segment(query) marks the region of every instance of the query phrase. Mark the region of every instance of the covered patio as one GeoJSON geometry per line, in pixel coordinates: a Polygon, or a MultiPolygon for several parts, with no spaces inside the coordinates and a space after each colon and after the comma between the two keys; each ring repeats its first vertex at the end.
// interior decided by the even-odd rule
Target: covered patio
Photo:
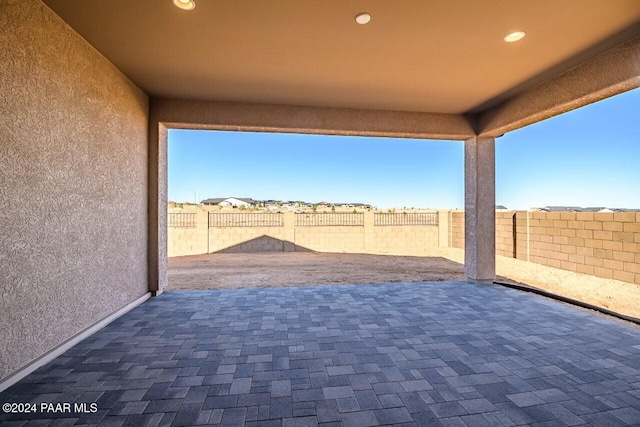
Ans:
{"type": "Polygon", "coordinates": [[[48,419],[38,425],[63,425],[154,426],[161,425],[284,426],[363,426],[396,425],[446,426],[583,425],[614,426],[637,425],[640,420],[640,327],[533,295],[494,285],[482,285],[460,282],[410,283],[207,291],[170,291],[137,307],[0,395],[2,402],[97,403],[98,412],[70,413],[0,414],[1,425],[22,426],[28,420],[48,419]]]}
{"type": "Polygon", "coordinates": [[[495,278],[495,139],[505,133],[640,86],[640,4],[635,0],[597,0],[536,2],[440,0],[310,2],[297,1],[198,0],[194,10],[181,10],[190,0],[9,0],[0,2],[0,281],[0,403],[63,402],[97,403],[97,413],[0,414],[3,425],[83,424],[134,425],[249,424],[300,425],[505,424],[639,424],[639,328],[553,302],[491,285],[495,278]],[[269,289],[196,293],[164,292],[167,285],[167,141],[169,129],[201,129],[416,138],[464,141],[465,209],[465,282],[269,289]],[[354,19],[365,11],[372,18],[364,26],[354,19]],[[516,32],[527,37],[511,43],[516,32]]]}

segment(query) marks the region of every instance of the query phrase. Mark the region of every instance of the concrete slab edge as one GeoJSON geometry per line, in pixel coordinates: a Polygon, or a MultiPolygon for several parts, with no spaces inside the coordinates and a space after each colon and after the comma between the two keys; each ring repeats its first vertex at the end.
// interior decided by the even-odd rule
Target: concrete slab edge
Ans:
{"type": "Polygon", "coordinates": [[[629,316],[587,303],[577,300],[547,292],[543,290],[523,285],[495,281],[492,283],[502,286],[517,290],[536,294],[541,296],[573,305],[583,308],[596,311],[613,317],[639,325],[640,325],[640,319],[635,317],[629,316]]]}
{"type": "Polygon", "coordinates": [[[147,300],[152,296],[151,292],[148,292],[143,295],[94,323],[39,357],[30,362],[4,378],[0,379],[0,393],[7,389],[25,377],[64,353],[66,351],[120,317],[147,300]]]}

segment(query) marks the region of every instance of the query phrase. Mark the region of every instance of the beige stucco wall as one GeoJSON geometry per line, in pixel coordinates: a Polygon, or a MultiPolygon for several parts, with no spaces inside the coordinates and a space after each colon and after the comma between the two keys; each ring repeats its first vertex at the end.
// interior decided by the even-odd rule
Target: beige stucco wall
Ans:
{"type": "Polygon", "coordinates": [[[0,143],[0,332],[0,379],[4,377],[110,313],[147,292],[147,167],[148,97],[40,1],[2,0],[0,4],[0,143]]]}

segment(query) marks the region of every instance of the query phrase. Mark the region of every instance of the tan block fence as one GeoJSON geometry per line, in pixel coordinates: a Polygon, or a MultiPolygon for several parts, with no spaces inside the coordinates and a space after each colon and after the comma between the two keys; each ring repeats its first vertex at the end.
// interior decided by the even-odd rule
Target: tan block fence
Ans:
{"type": "Polygon", "coordinates": [[[283,252],[306,251],[354,253],[381,253],[411,255],[423,254],[427,249],[448,246],[446,235],[439,235],[439,225],[448,223],[446,212],[410,213],[380,213],[371,211],[356,213],[307,213],[297,214],[292,212],[278,213],[216,213],[199,210],[186,213],[169,213],[168,246],[169,257],[220,252],[226,253],[233,252],[251,253],[256,252],[283,252]]]}
{"type": "MultiPolygon", "coordinates": [[[[611,213],[565,213],[528,211],[511,211],[507,212],[496,212],[496,251],[498,255],[509,257],[575,272],[640,284],[640,213],[631,212],[611,213]]],[[[451,224],[451,246],[464,249],[464,213],[453,212],[451,224]]]]}
{"type": "MultiPolygon", "coordinates": [[[[444,247],[464,248],[464,211],[443,211],[424,213],[384,213],[369,211],[358,213],[217,213],[198,210],[194,212],[169,214],[168,253],[169,257],[220,252],[240,252],[244,253],[305,251],[407,255],[423,255],[444,247]]],[[[496,254],[575,272],[640,284],[640,213],[560,213],[521,211],[496,212],[496,254]]]]}

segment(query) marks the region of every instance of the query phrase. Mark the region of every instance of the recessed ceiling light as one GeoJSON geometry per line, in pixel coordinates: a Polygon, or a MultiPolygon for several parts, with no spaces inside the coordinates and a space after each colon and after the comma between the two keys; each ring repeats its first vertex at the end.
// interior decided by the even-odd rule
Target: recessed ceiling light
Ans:
{"type": "Polygon", "coordinates": [[[181,9],[186,10],[191,10],[195,8],[195,1],[193,0],[172,0],[174,5],[181,9]]]}
{"type": "Polygon", "coordinates": [[[524,31],[515,31],[508,34],[504,37],[504,41],[510,43],[518,41],[524,38],[526,34],[524,31]]]}
{"type": "Polygon", "coordinates": [[[361,13],[357,15],[355,19],[357,23],[363,25],[369,23],[371,19],[371,16],[367,13],[361,13]]]}

